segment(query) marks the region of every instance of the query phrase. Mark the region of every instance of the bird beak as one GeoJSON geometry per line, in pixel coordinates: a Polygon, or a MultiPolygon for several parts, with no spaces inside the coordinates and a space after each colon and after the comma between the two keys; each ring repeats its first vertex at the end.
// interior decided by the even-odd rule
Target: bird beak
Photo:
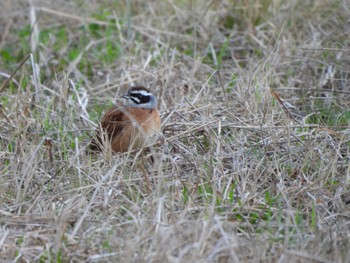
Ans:
{"type": "Polygon", "coordinates": [[[131,98],[130,97],[130,94],[129,93],[125,93],[122,97],[122,98],[127,99],[131,98]]]}

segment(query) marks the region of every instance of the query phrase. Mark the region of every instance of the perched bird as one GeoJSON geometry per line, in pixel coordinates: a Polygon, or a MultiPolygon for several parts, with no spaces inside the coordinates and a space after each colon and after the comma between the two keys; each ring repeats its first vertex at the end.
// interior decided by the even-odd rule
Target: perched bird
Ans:
{"type": "Polygon", "coordinates": [[[135,86],[130,88],[127,93],[123,95],[124,103],[122,106],[115,106],[105,113],[103,117],[99,128],[96,132],[95,136],[92,137],[89,147],[90,151],[100,151],[105,143],[109,143],[113,152],[125,152],[134,149],[141,148],[152,142],[160,130],[160,117],[159,112],[157,109],[157,99],[148,89],[142,86],[135,86]]]}

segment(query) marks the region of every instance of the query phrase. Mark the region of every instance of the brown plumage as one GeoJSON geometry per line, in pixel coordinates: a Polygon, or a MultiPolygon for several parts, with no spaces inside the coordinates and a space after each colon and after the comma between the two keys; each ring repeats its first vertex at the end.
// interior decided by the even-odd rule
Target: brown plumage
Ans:
{"type": "Polygon", "coordinates": [[[125,152],[134,149],[141,148],[155,141],[157,133],[160,131],[160,119],[159,112],[156,108],[157,103],[155,96],[147,89],[141,86],[137,86],[130,89],[123,97],[125,101],[124,105],[112,107],[102,118],[100,126],[95,135],[91,140],[89,147],[90,150],[95,151],[101,151],[101,147],[106,143],[110,143],[112,151],[117,152],[125,152]]]}

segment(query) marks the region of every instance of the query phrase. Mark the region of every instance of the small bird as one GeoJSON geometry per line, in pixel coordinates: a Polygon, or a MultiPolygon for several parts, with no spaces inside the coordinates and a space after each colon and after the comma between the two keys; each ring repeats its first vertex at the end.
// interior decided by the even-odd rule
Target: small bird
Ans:
{"type": "Polygon", "coordinates": [[[105,143],[110,143],[113,152],[126,152],[133,149],[141,148],[152,142],[152,141],[160,131],[161,122],[159,112],[157,108],[157,99],[148,89],[142,86],[134,86],[129,89],[127,93],[123,95],[124,103],[122,106],[115,106],[105,113],[103,117],[99,128],[96,132],[95,136],[92,137],[90,144],[88,147],[91,151],[100,151],[105,143]]]}

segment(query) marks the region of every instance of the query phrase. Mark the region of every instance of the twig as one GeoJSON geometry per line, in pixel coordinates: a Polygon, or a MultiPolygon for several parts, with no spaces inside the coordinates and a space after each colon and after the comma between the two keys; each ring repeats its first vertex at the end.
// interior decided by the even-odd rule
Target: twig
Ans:
{"type": "Polygon", "coordinates": [[[0,89],[0,93],[3,92],[3,91],[7,85],[11,80],[17,72],[29,58],[31,54],[28,54],[27,56],[19,65],[6,81],[3,83],[0,89]]]}

